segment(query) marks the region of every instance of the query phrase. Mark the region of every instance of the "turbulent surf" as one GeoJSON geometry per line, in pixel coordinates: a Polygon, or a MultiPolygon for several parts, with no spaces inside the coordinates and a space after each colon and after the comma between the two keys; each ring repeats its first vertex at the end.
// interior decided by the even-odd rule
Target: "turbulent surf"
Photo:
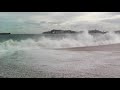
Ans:
{"type": "Polygon", "coordinates": [[[0,49],[3,50],[14,49],[12,48],[16,49],[35,48],[63,48],[78,47],[89,46],[104,45],[111,44],[120,43],[120,34],[118,34],[111,32],[104,34],[94,34],[92,35],[87,32],[83,32],[85,33],[77,34],[56,34],[52,35],[50,34],[46,35],[40,34],[41,35],[25,34],[18,34],[20,35],[15,34],[7,35],[8,36],[4,35],[0,36],[0,41],[1,39],[0,45],[0,49]]]}

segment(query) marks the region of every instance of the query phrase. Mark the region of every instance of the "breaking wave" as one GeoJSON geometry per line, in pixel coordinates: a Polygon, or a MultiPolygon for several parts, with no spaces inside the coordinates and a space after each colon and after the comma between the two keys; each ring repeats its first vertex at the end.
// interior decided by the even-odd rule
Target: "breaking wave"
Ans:
{"type": "Polygon", "coordinates": [[[63,48],[78,47],[91,46],[102,45],[111,44],[120,43],[120,35],[118,34],[116,34],[112,32],[110,32],[106,34],[96,35],[92,35],[87,32],[83,32],[85,33],[74,35],[75,36],[67,35],[65,37],[57,38],[58,37],[52,38],[43,36],[41,37],[37,40],[31,38],[30,40],[30,38],[25,40],[19,40],[21,41],[13,40],[11,39],[0,43],[0,50],[6,50],[13,49],[11,50],[18,49],[26,49],[35,48],[33,49],[38,48],[63,48]]]}

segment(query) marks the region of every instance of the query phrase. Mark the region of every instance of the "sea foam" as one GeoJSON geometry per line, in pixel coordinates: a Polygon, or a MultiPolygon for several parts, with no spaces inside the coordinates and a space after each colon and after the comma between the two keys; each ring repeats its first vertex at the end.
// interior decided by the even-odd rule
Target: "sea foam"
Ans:
{"type": "Polygon", "coordinates": [[[0,50],[5,50],[12,49],[10,50],[14,49],[12,50],[17,49],[28,49],[32,48],[30,49],[37,48],[63,48],[78,47],[84,47],[89,46],[104,45],[111,44],[120,43],[120,35],[118,34],[114,34],[116,33],[111,32],[104,34],[100,34],[92,35],[87,32],[85,32],[81,34],[72,35],[68,34],[63,37],[62,35],[61,38],[53,37],[52,38],[44,36],[41,37],[37,40],[31,38],[23,40],[21,40],[19,41],[10,39],[0,43],[0,50]]]}

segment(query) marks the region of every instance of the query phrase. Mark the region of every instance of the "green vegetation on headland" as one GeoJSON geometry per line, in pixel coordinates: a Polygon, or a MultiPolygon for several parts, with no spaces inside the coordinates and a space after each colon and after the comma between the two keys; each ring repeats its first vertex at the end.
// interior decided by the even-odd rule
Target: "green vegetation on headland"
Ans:
{"type": "Polygon", "coordinates": [[[89,30],[88,33],[99,33],[104,34],[108,32],[96,30],[89,30]]]}
{"type": "MultiPolygon", "coordinates": [[[[53,30],[45,32],[42,33],[45,34],[68,34],[79,33],[83,33],[83,31],[78,31],[66,30],[59,30],[53,29],[53,30]]],[[[97,30],[89,30],[88,33],[102,33],[100,34],[108,33],[103,31],[97,30]]]]}
{"type": "Polygon", "coordinates": [[[76,31],[68,30],[57,30],[53,29],[53,30],[45,32],[42,33],[45,34],[58,34],[71,33],[78,33],[76,31]]]}

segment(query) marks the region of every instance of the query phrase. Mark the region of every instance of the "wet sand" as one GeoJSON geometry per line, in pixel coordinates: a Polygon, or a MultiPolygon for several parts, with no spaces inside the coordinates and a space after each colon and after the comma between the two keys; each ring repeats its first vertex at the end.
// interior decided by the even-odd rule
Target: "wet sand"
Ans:
{"type": "Polygon", "coordinates": [[[62,49],[58,49],[60,50],[64,50],[77,51],[120,51],[120,44],[113,44],[109,45],[105,45],[95,46],[81,47],[68,48],[62,49]]]}

